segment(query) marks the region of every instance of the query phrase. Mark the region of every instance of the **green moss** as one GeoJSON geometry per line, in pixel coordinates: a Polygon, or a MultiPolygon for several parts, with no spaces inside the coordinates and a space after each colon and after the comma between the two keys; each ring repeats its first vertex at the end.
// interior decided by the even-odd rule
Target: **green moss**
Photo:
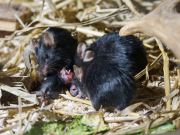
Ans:
{"type": "Polygon", "coordinates": [[[151,130],[151,134],[160,134],[172,131],[176,130],[175,129],[175,125],[171,123],[167,123],[165,124],[164,124],[158,127],[151,130]]]}
{"type": "Polygon", "coordinates": [[[40,135],[44,134],[49,135],[47,134],[56,135],[78,135],[82,134],[85,135],[92,134],[94,132],[92,127],[86,126],[81,123],[81,118],[74,118],[72,121],[68,122],[59,121],[57,122],[53,121],[55,122],[37,122],[30,131],[25,134],[28,135],[40,135]]]}

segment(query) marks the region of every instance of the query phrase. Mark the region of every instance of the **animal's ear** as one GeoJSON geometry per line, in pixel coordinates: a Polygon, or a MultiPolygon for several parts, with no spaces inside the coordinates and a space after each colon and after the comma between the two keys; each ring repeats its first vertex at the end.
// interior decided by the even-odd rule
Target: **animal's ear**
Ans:
{"type": "Polygon", "coordinates": [[[94,59],[94,52],[91,50],[86,50],[84,55],[83,62],[88,62],[94,59]]]}
{"type": "Polygon", "coordinates": [[[43,33],[42,37],[44,42],[44,44],[46,47],[50,47],[54,45],[55,43],[53,34],[48,32],[44,32],[46,33],[43,33]]]}
{"type": "Polygon", "coordinates": [[[34,54],[38,54],[39,41],[36,39],[32,39],[29,43],[29,49],[30,47],[33,51],[34,52],[36,53],[34,54]]]}
{"type": "Polygon", "coordinates": [[[29,44],[30,46],[34,48],[38,48],[39,44],[38,40],[36,39],[32,39],[29,44]]]}
{"type": "Polygon", "coordinates": [[[82,68],[75,65],[73,67],[75,75],[80,82],[82,82],[83,75],[83,71],[82,68]]]}
{"type": "Polygon", "coordinates": [[[83,60],[85,53],[86,48],[86,44],[84,43],[80,43],[79,45],[78,43],[77,50],[77,55],[79,56],[81,60],[83,60]]]}

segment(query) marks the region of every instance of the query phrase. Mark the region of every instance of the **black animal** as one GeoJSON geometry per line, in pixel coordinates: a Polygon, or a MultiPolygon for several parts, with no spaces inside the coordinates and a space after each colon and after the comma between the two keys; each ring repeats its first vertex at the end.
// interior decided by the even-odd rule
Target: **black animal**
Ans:
{"type": "Polygon", "coordinates": [[[39,70],[43,76],[45,76],[56,73],[65,67],[68,69],[72,70],[73,68],[74,60],[74,56],[76,52],[77,44],[77,40],[74,39],[71,35],[71,33],[64,29],[60,28],[56,28],[52,27],[53,28],[49,28],[46,32],[44,32],[40,38],[38,45],[35,49],[35,50],[39,65],[39,70]]]}
{"type": "Polygon", "coordinates": [[[43,97],[42,101],[43,100],[48,99],[46,100],[51,99],[58,98],[59,93],[62,92],[63,88],[64,88],[64,84],[62,79],[60,78],[59,77],[56,73],[55,75],[52,75],[44,78],[43,83],[41,83],[40,89],[41,90],[36,93],[39,96],[43,97]]]}
{"type": "Polygon", "coordinates": [[[62,87],[70,83],[73,77],[73,71],[74,57],[76,52],[77,44],[77,40],[72,37],[70,32],[66,30],[61,28],[51,27],[42,34],[37,42],[34,46],[35,46],[35,52],[39,66],[39,70],[40,76],[41,76],[43,81],[42,81],[40,89],[43,94],[48,96],[50,97],[54,97],[54,95],[57,95],[57,90],[61,91],[62,87]]]}
{"type": "Polygon", "coordinates": [[[68,89],[70,90],[70,94],[73,96],[80,98],[86,98],[86,95],[80,91],[84,89],[82,84],[78,79],[76,76],[74,76],[72,81],[71,84],[70,84],[68,89]]]}
{"type": "Polygon", "coordinates": [[[121,110],[125,108],[131,101],[134,95],[135,91],[135,82],[133,76],[134,75],[143,69],[144,69],[147,63],[146,54],[141,42],[137,37],[131,36],[122,37],[117,33],[109,33],[100,38],[94,43],[87,47],[83,44],[80,44],[77,49],[77,53],[78,59],[76,62],[77,67],[74,70],[77,77],[82,84],[81,92],[90,98],[93,105],[96,110],[100,109],[102,107],[106,109],[112,109],[117,108],[115,109],[121,110]]]}

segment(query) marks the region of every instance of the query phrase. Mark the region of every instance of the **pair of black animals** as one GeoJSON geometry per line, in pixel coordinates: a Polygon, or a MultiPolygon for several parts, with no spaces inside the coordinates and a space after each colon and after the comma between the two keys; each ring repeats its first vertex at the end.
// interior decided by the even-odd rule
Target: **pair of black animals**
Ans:
{"type": "Polygon", "coordinates": [[[135,92],[135,82],[133,76],[140,71],[146,67],[147,61],[145,52],[141,42],[137,37],[131,36],[122,37],[117,33],[113,32],[105,35],[92,44],[88,47],[84,44],[78,44],[76,40],[71,35],[71,33],[64,29],[58,28],[50,28],[42,34],[39,40],[38,44],[35,48],[36,55],[38,60],[40,74],[45,78],[42,82],[40,90],[43,95],[49,97],[56,97],[61,90],[65,86],[69,89],[71,94],[78,97],[86,96],[91,100],[93,107],[97,110],[102,107],[107,109],[111,108],[115,108],[121,110],[127,106],[132,99],[135,92]],[[76,69],[75,67],[73,71],[73,65],[76,65],[76,69]]]}

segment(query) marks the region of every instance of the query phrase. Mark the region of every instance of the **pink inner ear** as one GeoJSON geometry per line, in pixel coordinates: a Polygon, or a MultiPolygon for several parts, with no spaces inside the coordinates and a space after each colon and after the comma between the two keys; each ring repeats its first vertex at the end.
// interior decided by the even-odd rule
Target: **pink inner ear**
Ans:
{"type": "Polygon", "coordinates": [[[86,47],[85,43],[80,43],[79,45],[78,43],[77,52],[77,53],[81,60],[82,59],[84,58],[85,51],[86,49],[86,47]]]}
{"type": "Polygon", "coordinates": [[[81,83],[82,81],[83,73],[82,68],[75,65],[73,67],[75,75],[78,79],[81,83]]]}
{"type": "Polygon", "coordinates": [[[42,35],[43,37],[43,38],[45,46],[50,47],[54,45],[55,44],[53,35],[50,33],[46,32],[42,35]]]}
{"type": "Polygon", "coordinates": [[[88,62],[94,59],[94,52],[89,50],[88,49],[85,53],[83,60],[84,62],[88,62]]]}
{"type": "Polygon", "coordinates": [[[37,39],[33,39],[30,41],[30,45],[34,48],[36,48],[40,45],[39,44],[37,39]]]}

